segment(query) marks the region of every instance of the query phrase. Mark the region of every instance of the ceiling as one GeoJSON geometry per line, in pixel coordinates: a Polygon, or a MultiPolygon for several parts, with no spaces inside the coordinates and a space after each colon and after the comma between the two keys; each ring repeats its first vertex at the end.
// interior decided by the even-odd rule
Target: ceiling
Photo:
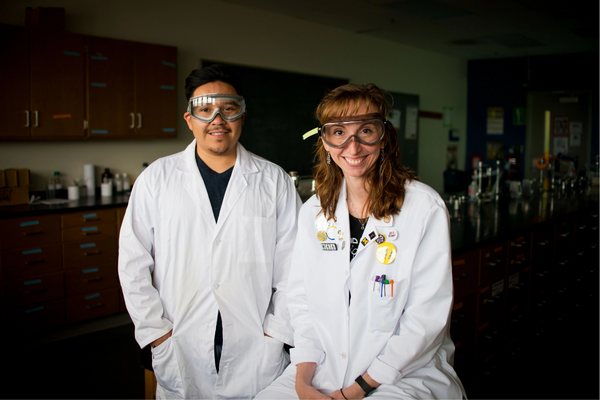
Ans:
{"type": "Polygon", "coordinates": [[[254,8],[364,35],[388,40],[409,46],[465,59],[476,59],[574,53],[579,52],[598,51],[599,0],[218,0],[224,2],[254,8]]]}

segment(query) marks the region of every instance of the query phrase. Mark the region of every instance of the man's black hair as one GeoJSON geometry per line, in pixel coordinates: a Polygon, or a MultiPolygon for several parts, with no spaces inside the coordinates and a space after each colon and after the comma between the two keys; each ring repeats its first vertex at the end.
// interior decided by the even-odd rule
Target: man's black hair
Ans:
{"type": "Polygon", "coordinates": [[[221,81],[231,85],[239,95],[241,95],[239,78],[230,67],[218,64],[214,64],[206,67],[194,69],[186,79],[185,89],[187,101],[192,97],[195,90],[199,87],[205,84],[217,81],[221,81]]]}

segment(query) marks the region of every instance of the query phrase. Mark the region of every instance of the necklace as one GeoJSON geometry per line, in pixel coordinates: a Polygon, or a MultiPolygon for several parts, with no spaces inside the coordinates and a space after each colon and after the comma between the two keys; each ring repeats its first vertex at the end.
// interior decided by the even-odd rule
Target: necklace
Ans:
{"type": "MultiPolygon", "coordinates": [[[[364,230],[364,228],[367,222],[369,217],[368,216],[365,218],[354,217],[360,222],[361,226],[361,230],[364,230]]],[[[350,206],[356,215],[361,215],[353,204],[349,199],[348,202],[350,206]]]]}

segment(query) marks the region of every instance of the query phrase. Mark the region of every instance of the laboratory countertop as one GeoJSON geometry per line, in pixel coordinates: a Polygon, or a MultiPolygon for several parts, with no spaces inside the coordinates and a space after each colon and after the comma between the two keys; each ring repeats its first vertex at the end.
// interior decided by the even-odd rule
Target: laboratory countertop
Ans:
{"type": "MultiPolygon", "coordinates": [[[[598,190],[590,193],[565,196],[558,196],[550,194],[530,198],[508,199],[502,199],[498,202],[484,203],[463,203],[456,210],[452,204],[448,204],[448,208],[451,219],[451,230],[452,248],[454,252],[465,251],[476,248],[499,239],[506,239],[538,224],[568,216],[582,210],[598,210],[598,190]]],[[[24,217],[107,208],[124,207],[128,205],[129,195],[117,195],[110,197],[88,197],[59,204],[48,205],[44,204],[21,205],[0,207],[0,219],[24,217]]]]}

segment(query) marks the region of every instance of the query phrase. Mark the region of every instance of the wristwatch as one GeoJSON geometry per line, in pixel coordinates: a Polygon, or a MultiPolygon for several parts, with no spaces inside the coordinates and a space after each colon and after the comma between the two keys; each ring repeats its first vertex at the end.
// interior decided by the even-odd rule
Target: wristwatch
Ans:
{"type": "Polygon", "coordinates": [[[365,397],[368,397],[375,389],[370,386],[363,378],[362,375],[359,375],[355,380],[356,383],[359,384],[359,385],[365,393],[365,397]]]}

